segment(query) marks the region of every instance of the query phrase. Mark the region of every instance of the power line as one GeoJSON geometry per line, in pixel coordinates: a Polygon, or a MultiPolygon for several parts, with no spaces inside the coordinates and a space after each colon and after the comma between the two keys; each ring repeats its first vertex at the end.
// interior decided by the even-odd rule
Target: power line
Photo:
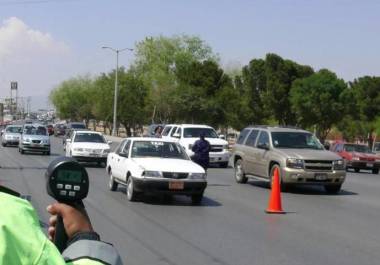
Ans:
{"type": "Polygon", "coordinates": [[[22,0],[20,1],[0,1],[0,6],[4,6],[23,5],[32,5],[41,4],[52,3],[71,2],[77,2],[81,0],[28,0],[22,0]]]}

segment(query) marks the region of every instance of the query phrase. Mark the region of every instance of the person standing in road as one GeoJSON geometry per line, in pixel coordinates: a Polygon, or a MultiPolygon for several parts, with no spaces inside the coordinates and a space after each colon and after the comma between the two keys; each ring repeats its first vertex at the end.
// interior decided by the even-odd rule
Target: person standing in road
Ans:
{"type": "Polygon", "coordinates": [[[206,172],[209,165],[209,153],[211,148],[210,144],[205,138],[205,133],[201,131],[200,135],[200,139],[195,142],[192,148],[193,153],[194,151],[194,157],[193,155],[192,160],[204,168],[206,172]]]}

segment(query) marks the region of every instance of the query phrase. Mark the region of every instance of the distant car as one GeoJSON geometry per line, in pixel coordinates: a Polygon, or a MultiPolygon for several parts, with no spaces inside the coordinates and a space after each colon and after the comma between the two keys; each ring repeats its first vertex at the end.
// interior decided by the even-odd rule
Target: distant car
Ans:
{"type": "Polygon", "coordinates": [[[343,158],[346,162],[346,169],[352,168],[356,172],[360,172],[360,170],[371,170],[373,174],[378,174],[380,167],[380,157],[374,153],[371,152],[370,148],[366,145],[350,143],[337,143],[333,145],[331,150],[333,151],[343,158]]]}
{"type": "Polygon", "coordinates": [[[73,130],[70,138],[66,139],[66,156],[75,158],[78,162],[95,162],[101,165],[106,165],[107,157],[110,151],[110,147],[111,141],[107,141],[102,134],[103,133],[84,130],[73,130]]]}
{"type": "Polygon", "coordinates": [[[22,134],[19,143],[19,151],[22,155],[26,152],[40,152],[47,155],[50,155],[50,140],[47,129],[44,125],[38,124],[24,124],[22,134]]]}
{"type": "Polygon", "coordinates": [[[157,194],[175,194],[191,196],[192,202],[198,205],[202,200],[204,191],[207,185],[206,174],[203,168],[191,161],[183,148],[174,140],[158,138],[125,138],[119,145],[116,150],[108,155],[106,170],[110,176],[109,187],[111,191],[116,191],[118,184],[127,185],[127,196],[128,200],[132,201],[136,200],[138,194],[150,193],[157,194]]]}
{"type": "Polygon", "coordinates": [[[1,138],[2,144],[2,146],[13,145],[18,145],[21,137],[21,134],[23,126],[21,125],[8,125],[4,130],[4,131],[1,138]]]}
{"type": "Polygon", "coordinates": [[[373,152],[380,155],[380,142],[375,142],[373,146],[373,152]]]}
{"type": "Polygon", "coordinates": [[[86,125],[82,122],[71,122],[67,124],[66,132],[67,131],[68,131],[72,129],[78,130],[79,129],[86,129],[86,125]]]}
{"type": "Polygon", "coordinates": [[[54,136],[56,136],[65,135],[66,131],[66,125],[64,124],[56,124],[54,127],[54,136]]]}
{"type": "Polygon", "coordinates": [[[48,133],[49,135],[53,135],[54,133],[54,129],[53,125],[49,124],[51,125],[47,125],[48,133]]]}

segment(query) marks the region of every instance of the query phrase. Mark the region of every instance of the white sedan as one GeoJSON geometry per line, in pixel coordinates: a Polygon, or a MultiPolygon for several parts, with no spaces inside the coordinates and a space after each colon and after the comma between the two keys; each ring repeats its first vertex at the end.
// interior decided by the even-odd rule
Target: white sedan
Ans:
{"type": "Polygon", "coordinates": [[[206,174],[203,168],[191,161],[184,150],[176,141],[157,138],[127,138],[122,141],[115,151],[108,155],[106,171],[109,175],[109,187],[111,191],[116,191],[118,184],[127,185],[127,196],[128,200],[132,201],[136,200],[136,196],[140,193],[171,194],[177,194],[191,196],[193,204],[199,204],[202,200],[204,191],[207,185],[206,174]]]}
{"type": "Polygon", "coordinates": [[[110,151],[110,147],[111,141],[106,141],[104,137],[101,133],[85,130],[87,131],[74,131],[70,138],[66,139],[66,156],[75,158],[78,162],[96,162],[100,165],[106,165],[107,157],[110,151]]]}

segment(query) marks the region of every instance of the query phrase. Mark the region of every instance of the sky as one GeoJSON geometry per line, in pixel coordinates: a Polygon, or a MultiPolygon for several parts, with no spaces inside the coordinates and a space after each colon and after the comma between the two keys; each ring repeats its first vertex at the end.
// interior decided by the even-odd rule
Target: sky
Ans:
{"type": "MultiPolygon", "coordinates": [[[[140,0],[136,1],[122,0],[0,0],[0,98],[8,97],[10,93],[10,81],[17,81],[19,85],[19,97],[31,97],[33,109],[48,107],[48,93],[62,81],[77,75],[96,74],[109,71],[115,67],[115,56],[111,51],[101,49],[102,45],[117,48],[133,48],[136,43],[149,36],[184,34],[200,36],[220,57],[224,68],[245,66],[252,58],[263,58],[268,53],[276,53],[285,58],[309,65],[315,69],[328,68],[346,81],[365,75],[380,76],[380,1],[362,0],[314,0],[190,0],[140,0]]],[[[134,60],[134,52],[123,52],[120,57],[120,64],[127,66],[134,60]]]]}

